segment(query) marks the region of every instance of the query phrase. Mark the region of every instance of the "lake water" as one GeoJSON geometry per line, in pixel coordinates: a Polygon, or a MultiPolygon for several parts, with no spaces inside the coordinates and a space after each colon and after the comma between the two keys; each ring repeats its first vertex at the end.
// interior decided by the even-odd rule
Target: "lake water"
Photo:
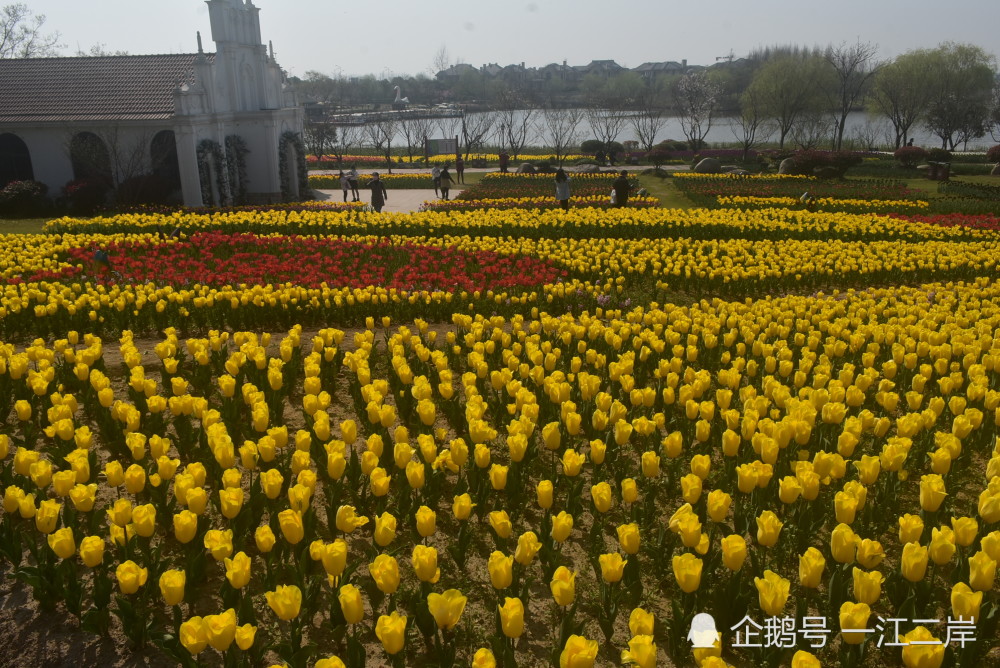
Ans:
{"type": "MultiPolygon", "coordinates": [[[[871,118],[864,112],[853,112],[848,116],[844,137],[845,145],[866,127],[873,127],[877,132],[880,146],[891,147],[893,139],[891,127],[885,119],[871,118]]],[[[714,120],[706,138],[709,144],[721,143],[732,144],[739,141],[733,130],[740,131],[732,125],[733,118],[721,117],[714,120]]],[[[657,142],[668,139],[683,140],[684,136],[679,118],[669,117],[657,135],[657,142]]],[[[925,128],[917,126],[911,131],[915,145],[927,148],[941,146],[940,139],[930,133],[925,128]]],[[[435,130],[435,136],[453,136],[461,131],[458,119],[441,119],[435,130]]],[[[984,150],[997,143],[988,135],[983,138],[969,143],[968,150],[984,150]]],[[[545,146],[544,133],[533,127],[529,132],[528,146],[545,146]]],[[[585,116],[579,126],[579,136],[581,142],[595,137],[585,116]]],[[[618,138],[619,142],[637,139],[632,123],[626,123],[618,138]]],[[[400,134],[394,142],[395,146],[405,145],[405,141],[400,134]]],[[[786,140],[786,147],[795,147],[795,143],[789,136],[786,140]]],[[[499,142],[491,137],[486,140],[486,145],[495,145],[499,142]]],[[[773,134],[771,140],[777,142],[777,135],[773,134]]]]}

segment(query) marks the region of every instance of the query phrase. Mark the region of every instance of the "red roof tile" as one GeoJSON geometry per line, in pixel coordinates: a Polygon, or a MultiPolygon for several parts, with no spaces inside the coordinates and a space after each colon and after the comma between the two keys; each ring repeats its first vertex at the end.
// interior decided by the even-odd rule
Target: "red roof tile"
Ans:
{"type": "MultiPolygon", "coordinates": [[[[173,91],[181,84],[193,82],[197,54],[151,55],[17,59],[0,59],[0,124],[17,123],[157,119],[168,119],[174,115],[173,91]]],[[[214,60],[214,54],[205,54],[209,61],[214,60]]]]}

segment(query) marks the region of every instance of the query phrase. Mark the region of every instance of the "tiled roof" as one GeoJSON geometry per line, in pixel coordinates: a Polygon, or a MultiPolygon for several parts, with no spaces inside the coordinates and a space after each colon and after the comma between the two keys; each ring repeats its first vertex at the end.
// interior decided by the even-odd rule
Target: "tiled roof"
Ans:
{"type": "MultiPolygon", "coordinates": [[[[180,84],[193,82],[196,54],[156,55],[13,59],[0,59],[0,124],[15,123],[122,120],[168,119],[174,116],[173,92],[180,84]]],[[[211,63],[215,54],[205,54],[211,63]]]]}

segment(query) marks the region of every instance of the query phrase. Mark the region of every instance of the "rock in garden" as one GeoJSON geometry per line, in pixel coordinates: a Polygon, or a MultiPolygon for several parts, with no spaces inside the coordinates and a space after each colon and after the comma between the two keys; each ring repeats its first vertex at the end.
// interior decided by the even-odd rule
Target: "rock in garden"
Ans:
{"type": "Polygon", "coordinates": [[[695,166],[693,171],[697,173],[716,174],[721,173],[722,169],[720,161],[714,158],[704,158],[695,166]]]}
{"type": "Polygon", "coordinates": [[[601,169],[597,165],[591,164],[583,164],[575,167],[573,171],[577,173],[587,173],[591,174],[596,173],[601,173],[601,169]]]}
{"type": "Polygon", "coordinates": [[[517,168],[516,173],[523,174],[532,174],[536,173],[535,167],[531,163],[523,163],[517,168]]]}
{"type": "Polygon", "coordinates": [[[732,167],[732,168],[727,169],[723,172],[727,174],[738,175],[748,175],[751,173],[743,168],[732,167]]]}
{"type": "Polygon", "coordinates": [[[795,173],[795,164],[793,158],[787,158],[782,160],[779,166],[778,174],[791,174],[795,173]]]}

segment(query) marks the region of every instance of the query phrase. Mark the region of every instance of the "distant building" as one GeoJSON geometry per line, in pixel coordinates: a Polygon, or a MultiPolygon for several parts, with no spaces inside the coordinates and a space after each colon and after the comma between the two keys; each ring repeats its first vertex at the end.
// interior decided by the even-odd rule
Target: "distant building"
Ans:
{"type": "Polygon", "coordinates": [[[682,75],[688,70],[687,63],[686,59],[679,62],[674,61],[656,62],[646,62],[631,70],[638,74],[648,81],[653,81],[663,76],[682,75]]]}
{"type": "Polygon", "coordinates": [[[0,60],[0,187],[13,180],[32,179],[47,184],[51,193],[57,194],[67,182],[79,179],[100,179],[112,188],[128,177],[152,173],[171,181],[187,206],[300,198],[307,183],[301,139],[303,112],[285,86],[283,72],[262,42],[257,8],[249,0],[207,0],[216,53],[203,53],[199,35],[197,54],[21,59],[0,60]]]}

